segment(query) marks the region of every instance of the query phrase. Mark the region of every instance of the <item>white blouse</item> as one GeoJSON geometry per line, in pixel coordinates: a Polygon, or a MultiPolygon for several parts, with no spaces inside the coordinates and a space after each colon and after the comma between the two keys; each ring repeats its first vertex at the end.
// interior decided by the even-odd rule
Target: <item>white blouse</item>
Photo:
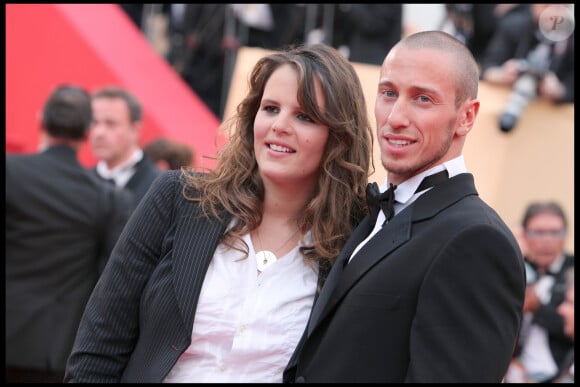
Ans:
{"type": "Polygon", "coordinates": [[[181,356],[164,381],[168,383],[183,382],[206,383],[226,382],[281,383],[283,372],[306,326],[313,303],[318,277],[318,272],[305,264],[297,246],[258,275],[254,249],[249,234],[243,238],[249,247],[249,256],[244,260],[241,252],[219,245],[204,280],[194,322],[191,344],[181,356]]]}

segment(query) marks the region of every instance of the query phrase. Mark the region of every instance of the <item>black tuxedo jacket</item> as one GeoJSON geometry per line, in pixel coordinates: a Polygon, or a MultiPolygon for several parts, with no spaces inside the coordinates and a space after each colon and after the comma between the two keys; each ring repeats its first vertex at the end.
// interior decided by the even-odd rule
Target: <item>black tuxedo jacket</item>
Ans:
{"type": "Polygon", "coordinates": [[[369,233],[374,226],[366,217],[351,236],[330,272],[327,282],[313,308],[309,325],[284,374],[284,382],[500,382],[508,367],[521,320],[525,289],[525,275],[522,255],[514,236],[497,214],[478,197],[472,175],[464,173],[434,187],[394,217],[344,266],[354,249],[369,233]],[[341,275],[335,287],[328,286],[337,272],[341,275]]]}
{"type": "Polygon", "coordinates": [[[97,179],[91,172],[79,164],[75,150],[66,146],[58,145],[50,148],[44,152],[32,155],[6,155],[6,366],[52,371],[64,371],[66,361],[71,349],[81,315],[98,276],[130,214],[132,199],[128,193],[113,189],[97,179]]]}

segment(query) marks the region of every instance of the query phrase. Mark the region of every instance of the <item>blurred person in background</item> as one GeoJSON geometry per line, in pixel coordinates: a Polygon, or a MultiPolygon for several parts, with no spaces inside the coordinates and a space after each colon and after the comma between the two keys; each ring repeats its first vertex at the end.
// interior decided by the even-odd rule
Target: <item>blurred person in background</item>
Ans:
{"type": "MultiPolygon", "coordinates": [[[[541,28],[549,30],[553,25],[540,27],[541,21],[550,22],[550,18],[541,18],[543,12],[554,6],[570,9],[570,4],[532,4],[520,11],[507,13],[499,22],[496,29],[481,59],[481,79],[489,82],[513,87],[522,74],[526,73],[533,74],[537,80],[537,95],[541,97],[556,103],[574,103],[574,31],[567,39],[553,40],[541,28]]],[[[565,28],[562,23],[558,28],[565,28]]]]}
{"type": "Polygon", "coordinates": [[[114,189],[97,178],[79,163],[77,156],[80,147],[85,141],[92,119],[91,99],[87,90],[75,85],[63,85],[56,88],[45,102],[41,119],[41,151],[34,155],[6,155],[6,378],[5,382],[62,382],[66,361],[70,353],[78,325],[87,300],[130,213],[132,200],[128,192],[114,189]]]}
{"type": "MultiPolygon", "coordinates": [[[[474,56],[478,64],[480,64],[484,53],[495,31],[500,20],[506,15],[520,11],[527,12],[528,4],[470,4],[460,3],[458,4],[445,4],[446,15],[443,24],[449,22],[451,27],[450,33],[468,47],[474,56]]],[[[445,29],[442,24],[441,29],[445,29]]]]}
{"type": "Polygon", "coordinates": [[[161,172],[150,159],[145,156],[140,144],[140,140],[142,128],[142,106],[136,97],[123,88],[117,87],[106,87],[96,91],[92,95],[92,110],[93,118],[89,135],[89,142],[92,152],[99,160],[93,171],[98,177],[118,187],[125,188],[133,194],[135,206],[139,203],[153,181],[158,177],[161,172]]]}
{"type": "Polygon", "coordinates": [[[224,37],[227,4],[171,4],[169,16],[168,34],[170,41],[170,48],[167,59],[180,76],[218,118],[222,118],[222,98],[226,53],[224,37]]]}
{"type": "Polygon", "coordinates": [[[552,378],[560,372],[567,354],[574,346],[574,340],[566,334],[563,317],[558,313],[558,307],[564,302],[569,283],[569,277],[574,269],[574,256],[564,251],[567,228],[567,217],[559,204],[554,202],[533,202],[527,207],[522,221],[523,233],[522,240],[525,253],[527,283],[524,307],[524,316],[513,358],[506,376],[506,382],[544,382],[552,378]]]}
{"type": "Polygon", "coordinates": [[[288,45],[302,43],[304,40],[304,20],[306,16],[304,4],[289,4],[281,3],[279,4],[231,4],[236,19],[238,23],[238,39],[241,45],[252,47],[258,47],[270,50],[278,50],[288,45]]]}
{"type": "Polygon", "coordinates": [[[194,151],[188,144],[181,143],[165,138],[158,138],[148,143],[143,149],[146,156],[155,163],[158,168],[162,170],[176,170],[182,167],[190,167],[193,165],[194,155],[194,151]]]}
{"type": "Polygon", "coordinates": [[[347,46],[347,56],[350,61],[376,65],[381,65],[385,55],[402,37],[403,11],[403,4],[337,4],[334,25],[333,47],[347,46]]]}

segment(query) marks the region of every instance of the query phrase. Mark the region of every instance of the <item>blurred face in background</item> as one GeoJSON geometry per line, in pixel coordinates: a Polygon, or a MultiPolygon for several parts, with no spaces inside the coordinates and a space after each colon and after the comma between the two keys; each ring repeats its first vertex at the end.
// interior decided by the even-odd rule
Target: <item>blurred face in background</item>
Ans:
{"type": "Polygon", "coordinates": [[[524,231],[524,241],[526,245],[527,253],[527,257],[541,268],[545,269],[550,265],[562,254],[564,250],[566,231],[563,219],[556,214],[550,213],[538,213],[529,220],[524,231]]]}
{"type": "Polygon", "coordinates": [[[131,122],[129,109],[125,101],[121,98],[107,98],[103,97],[93,99],[92,103],[93,113],[93,120],[89,136],[89,142],[94,155],[101,160],[106,161],[109,170],[128,160],[139,146],[139,142],[141,126],[141,122],[131,122]]]}

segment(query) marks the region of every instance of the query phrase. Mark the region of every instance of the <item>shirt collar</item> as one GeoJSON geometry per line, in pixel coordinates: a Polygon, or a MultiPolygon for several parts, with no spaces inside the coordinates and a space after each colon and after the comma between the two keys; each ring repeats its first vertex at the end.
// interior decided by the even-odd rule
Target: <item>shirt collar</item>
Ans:
{"type": "Polygon", "coordinates": [[[101,160],[98,162],[96,167],[98,174],[102,177],[106,179],[113,179],[117,176],[121,174],[125,173],[136,165],[143,157],[143,152],[141,149],[137,149],[129,159],[125,162],[111,169],[109,169],[105,161],[101,160]]]}
{"type": "MultiPolygon", "coordinates": [[[[446,169],[448,172],[450,178],[456,175],[467,171],[463,155],[460,156],[433,167],[412,177],[398,185],[395,191],[395,200],[399,203],[406,203],[413,198],[417,189],[421,183],[424,177],[431,175],[446,169]]],[[[382,192],[386,191],[388,184],[388,178],[385,178],[385,182],[381,185],[380,190],[382,192]]]]}

